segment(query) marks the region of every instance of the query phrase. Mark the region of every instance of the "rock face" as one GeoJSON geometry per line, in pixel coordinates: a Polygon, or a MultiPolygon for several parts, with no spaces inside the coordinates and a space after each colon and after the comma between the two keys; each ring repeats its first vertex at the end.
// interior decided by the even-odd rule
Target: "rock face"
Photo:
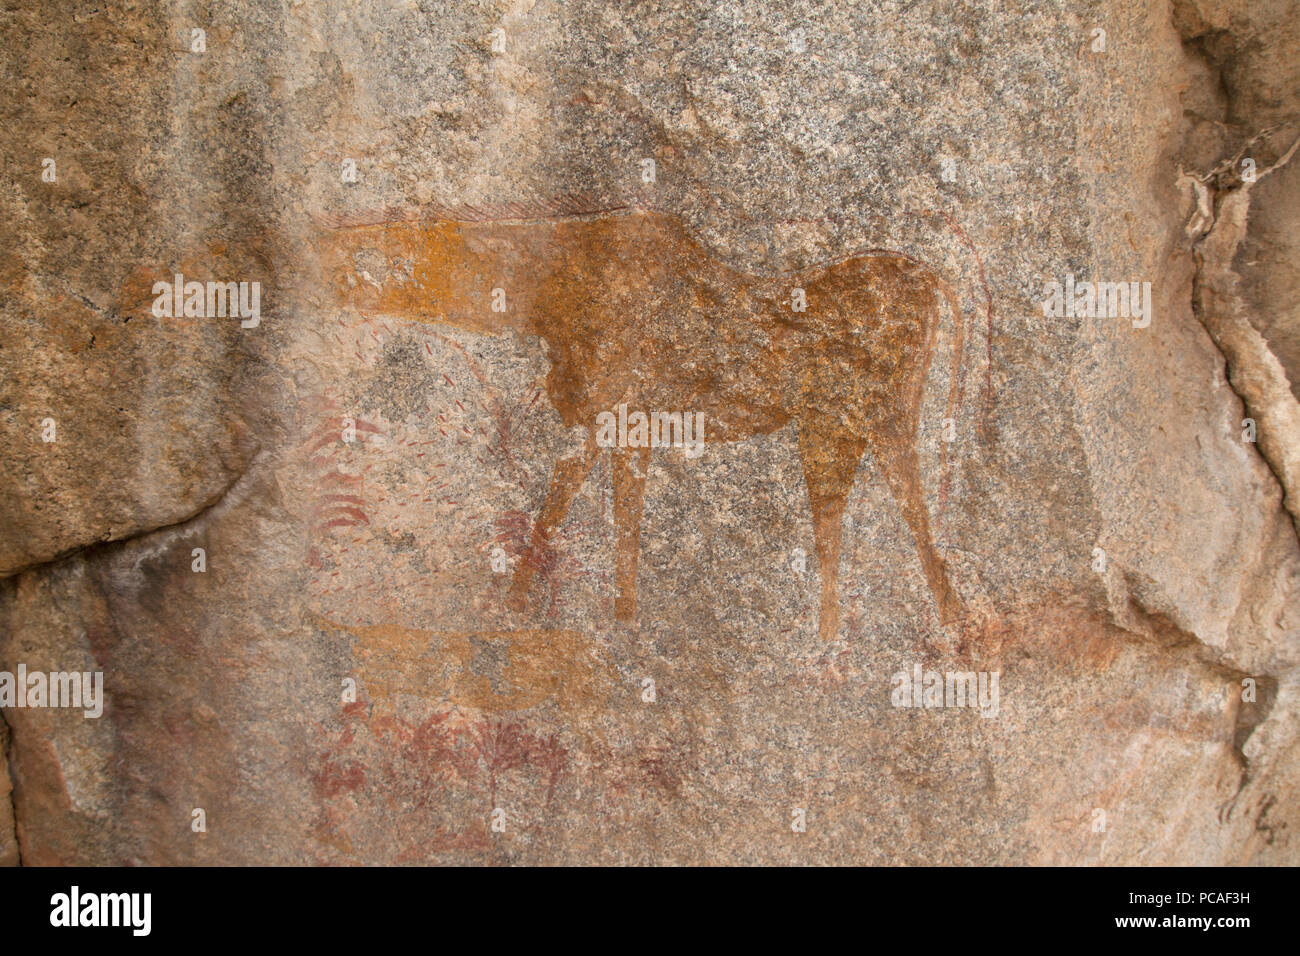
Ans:
{"type": "Polygon", "coordinates": [[[1295,267],[1300,221],[1300,13],[1293,2],[843,3],[584,2],[95,4],[28,0],[0,25],[5,188],[0,226],[0,432],[0,864],[699,863],[1297,864],[1300,817],[1300,318],[1295,267]],[[58,674],[103,675],[103,702],[51,707],[58,674]]]}

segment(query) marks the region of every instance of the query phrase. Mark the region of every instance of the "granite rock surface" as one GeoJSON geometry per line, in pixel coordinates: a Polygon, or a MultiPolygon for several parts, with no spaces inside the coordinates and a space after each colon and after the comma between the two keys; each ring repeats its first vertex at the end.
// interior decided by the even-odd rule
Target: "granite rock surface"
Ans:
{"type": "Polygon", "coordinates": [[[170,3],[19,0],[1,19],[0,200],[0,674],[102,673],[102,715],[0,697],[0,864],[718,863],[1289,864],[1300,862],[1300,275],[1300,16],[1293,0],[598,2],[587,0],[170,3]],[[642,448],[631,413],[701,415],[703,444],[642,448]]]}

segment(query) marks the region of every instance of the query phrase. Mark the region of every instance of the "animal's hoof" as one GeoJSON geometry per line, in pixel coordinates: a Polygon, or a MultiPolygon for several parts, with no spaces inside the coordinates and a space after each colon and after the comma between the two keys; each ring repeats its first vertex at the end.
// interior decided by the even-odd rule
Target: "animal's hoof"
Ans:
{"type": "Polygon", "coordinates": [[[947,609],[941,609],[939,615],[939,623],[941,627],[947,627],[957,625],[964,625],[967,620],[967,615],[965,609],[961,608],[951,608],[947,609]]]}
{"type": "Polygon", "coordinates": [[[947,588],[937,602],[938,617],[941,627],[965,622],[969,616],[969,612],[963,601],[959,598],[951,588],[947,588]]]}

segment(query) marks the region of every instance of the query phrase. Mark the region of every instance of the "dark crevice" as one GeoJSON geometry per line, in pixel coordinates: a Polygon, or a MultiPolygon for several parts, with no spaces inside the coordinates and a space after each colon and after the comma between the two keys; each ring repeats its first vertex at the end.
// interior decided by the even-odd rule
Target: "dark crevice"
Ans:
{"type": "Polygon", "coordinates": [[[1144,607],[1134,595],[1134,581],[1126,573],[1125,584],[1127,592],[1126,621],[1113,620],[1120,629],[1145,643],[1153,643],[1164,652],[1179,652],[1223,680],[1231,689],[1233,697],[1231,751],[1243,774],[1230,806],[1253,777],[1250,761],[1244,752],[1244,746],[1256,729],[1268,719],[1277,698],[1278,680],[1272,675],[1248,673],[1225,661],[1221,654],[1163,614],[1144,607]],[[1243,682],[1248,678],[1255,682],[1255,702],[1242,701],[1243,682]]]}
{"type": "Polygon", "coordinates": [[[1255,677],[1256,700],[1252,702],[1243,701],[1237,712],[1234,740],[1234,747],[1240,753],[1246,742],[1257,727],[1266,720],[1276,701],[1278,686],[1276,679],[1266,676],[1255,677]]]}
{"type": "MultiPolygon", "coordinates": [[[[1208,330],[1203,307],[1203,267],[1202,258],[1198,251],[1194,256],[1195,269],[1192,285],[1192,312],[1197,321],[1207,330],[1207,336],[1215,348],[1224,364],[1224,379],[1232,393],[1240,403],[1243,413],[1248,416],[1252,414],[1250,403],[1242,392],[1236,380],[1242,373],[1222,350],[1212,334],[1208,334],[1208,330]]],[[[1282,494],[1284,502],[1290,490],[1276,464],[1267,456],[1257,442],[1252,445],[1256,456],[1265,466],[1282,494]]],[[[1293,520],[1292,525],[1300,540],[1300,521],[1293,520]]],[[[1220,197],[1216,196],[1214,200],[1216,211],[1220,197]]]]}
{"type": "Polygon", "coordinates": [[[13,823],[12,840],[17,852],[19,866],[23,866],[23,856],[22,845],[19,837],[18,814],[17,805],[14,799],[14,781],[15,777],[13,765],[10,754],[14,747],[14,739],[13,730],[6,719],[3,709],[0,709],[0,740],[4,745],[0,750],[0,760],[3,760],[8,774],[11,788],[7,797],[10,807],[10,818],[13,823]]]}
{"type": "Polygon", "coordinates": [[[228,482],[214,498],[189,515],[168,524],[140,530],[120,538],[106,536],[98,541],[73,546],[55,554],[49,558],[13,569],[0,576],[0,580],[53,567],[75,556],[90,556],[110,547],[115,547],[165,532],[183,530],[186,526],[200,522],[223,504],[237,486],[246,479],[261,456],[261,451],[255,453],[244,468],[228,482]]]}

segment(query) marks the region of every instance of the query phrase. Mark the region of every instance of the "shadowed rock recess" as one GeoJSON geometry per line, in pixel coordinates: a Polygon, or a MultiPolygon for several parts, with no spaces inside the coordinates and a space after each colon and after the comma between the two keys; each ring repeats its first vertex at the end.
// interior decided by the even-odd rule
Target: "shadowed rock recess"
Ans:
{"type": "Polygon", "coordinates": [[[348,864],[455,863],[1300,864],[1300,157],[1300,10],[1294,0],[607,2],[588,0],[135,3],[17,0],[0,19],[0,438],[0,864],[348,864]]]}

